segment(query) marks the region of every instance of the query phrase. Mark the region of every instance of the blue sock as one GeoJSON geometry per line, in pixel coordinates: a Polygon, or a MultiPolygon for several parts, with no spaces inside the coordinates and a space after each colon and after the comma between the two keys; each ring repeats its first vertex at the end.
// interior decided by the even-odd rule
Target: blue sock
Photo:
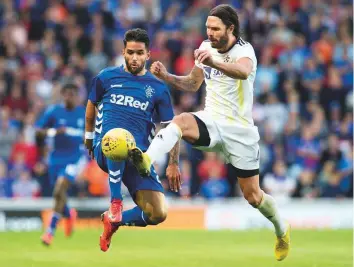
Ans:
{"type": "Polygon", "coordinates": [[[70,209],[68,205],[69,204],[65,204],[63,212],[63,217],[66,218],[70,218],[71,214],[70,216],[70,209]]]}
{"type": "Polygon", "coordinates": [[[61,217],[62,216],[58,213],[54,212],[52,216],[51,222],[47,230],[47,232],[52,233],[50,234],[54,235],[57,225],[61,217]]]}
{"type": "Polygon", "coordinates": [[[142,210],[140,207],[137,206],[132,209],[124,211],[122,214],[122,220],[121,224],[127,226],[135,226],[144,227],[148,225],[153,225],[153,223],[149,220],[147,216],[142,210]]]}
{"type": "Polygon", "coordinates": [[[109,171],[109,181],[111,196],[111,200],[116,199],[123,199],[121,192],[121,177],[119,177],[120,171],[119,172],[115,172],[109,171]]]}

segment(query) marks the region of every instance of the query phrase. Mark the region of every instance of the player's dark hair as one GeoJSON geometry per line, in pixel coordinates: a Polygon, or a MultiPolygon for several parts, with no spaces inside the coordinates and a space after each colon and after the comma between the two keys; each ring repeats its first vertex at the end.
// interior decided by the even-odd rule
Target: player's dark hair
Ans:
{"type": "Polygon", "coordinates": [[[236,10],[231,6],[226,4],[222,4],[215,7],[209,12],[209,16],[213,16],[217,17],[222,20],[222,21],[226,26],[228,28],[232,25],[234,25],[233,35],[236,37],[240,37],[240,29],[238,16],[236,10]]]}
{"type": "Polygon", "coordinates": [[[134,42],[140,42],[144,43],[147,49],[149,49],[150,41],[147,31],[143,29],[139,28],[137,28],[129,30],[125,33],[123,43],[124,43],[124,47],[126,47],[127,42],[133,41],[134,42]]]}
{"type": "Polygon", "coordinates": [[[68,90],[73,90],[77,93],[79,90],[78,86],[76,84],[70,83],[66,83],[68,84],[63,85],[61,91],[63,93],[68,90]]]}

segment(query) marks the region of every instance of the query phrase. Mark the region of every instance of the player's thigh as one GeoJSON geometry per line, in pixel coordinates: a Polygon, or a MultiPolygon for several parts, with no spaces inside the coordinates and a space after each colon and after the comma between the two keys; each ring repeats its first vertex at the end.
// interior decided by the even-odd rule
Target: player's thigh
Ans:
{"type": "Polygon", "coordinates": [[[158,175],[155,170],[153,166],[151,166],[150,175],[146,177],[142,177],[138,172],[135,166],[128,161],[125,165],[125,168],[122,180],[124,184],[128,189],[130,194],[134,200],[137,204],[137,191],[147,191],[158,192],[163,194],[164,190],[158,175]]]}
{"type": "Polygon", "coordinates": [[[146,213],[151,216],[158,217],[166,217],[167,211],[164,194],[162,192],[149,190],[138,190],[136,193],[135,197],[135,201],[140,208],[146,213]]]}

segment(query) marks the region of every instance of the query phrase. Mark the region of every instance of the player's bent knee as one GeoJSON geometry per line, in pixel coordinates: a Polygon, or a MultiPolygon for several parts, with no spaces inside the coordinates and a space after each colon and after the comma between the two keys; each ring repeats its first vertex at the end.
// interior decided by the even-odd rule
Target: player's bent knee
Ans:
{"type": "Polygon", "coordinates": [[[151,215],[149,219],[150,220],[152,224],[156,225],[161,223],[165,221],[167,217],[167,213],[166,209],[162,208],[157,208],[159,209],[154,209],[154,210],[151,215]]]}
{"type": "Polygon", "coordinates": [[[185,128],[183,124],[183,115],[184,113],[181,114],[176,116],[175,115],[172,121],[174,123],[181,129],[182,133],[184,133],[182,132],[186,129],[185,128]]]}
{"type": "Polygon", "coordinates": [[[157,224],[161,223],[165,221],[167,217],[167,212],[163,211],[161,212],[153,213],[151,217],[150,216],[150,221],[154,224],[156,225],[157,224]]]}

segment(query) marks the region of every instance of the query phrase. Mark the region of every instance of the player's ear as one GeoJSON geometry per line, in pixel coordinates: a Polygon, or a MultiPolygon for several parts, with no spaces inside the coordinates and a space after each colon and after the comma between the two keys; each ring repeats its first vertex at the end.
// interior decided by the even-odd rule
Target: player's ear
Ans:
{"type": "Polygon", "coordinates": [[[235,28],[236,27],[232,24],[233,25],[229,25],[231,26],[227,29],[228,33],[228,34],[232,34],[235,28]]]}
{"type": "Polygon", "coordinates": [[[125,48],[123,48],[122,50],[122,54],[124,57],[125,53],[125,48]]]}
{"type": "Polygon", "coordinates": [[[145,60],[149,60],[151,55],[150,52],[150,50],[148,50],[147,53],[147,59],[145,60]]]}

